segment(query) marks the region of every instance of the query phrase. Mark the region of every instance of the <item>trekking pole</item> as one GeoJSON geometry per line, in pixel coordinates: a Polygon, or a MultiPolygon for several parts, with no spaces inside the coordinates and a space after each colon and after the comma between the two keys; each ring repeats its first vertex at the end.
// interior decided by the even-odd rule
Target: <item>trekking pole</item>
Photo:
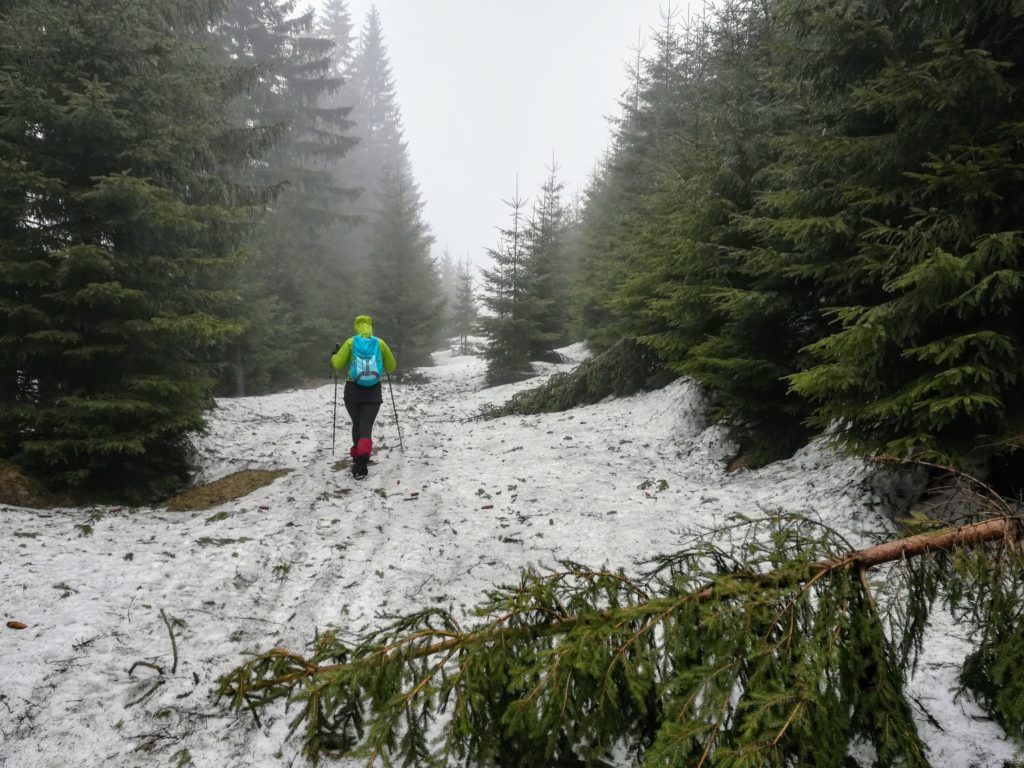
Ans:
{"type": "Polygon", "coordinates": [[[391,396],[395,418],[396,427],[398,434],[401,451],[404,453],[404,445],[396,406],[392,387],[390,374],[388,372],[387,376],[389,387],[389,391],[391,396]]]}
{"type": "Polygon", "coordinates": [[[335,454],[336,424],[337,402],[338,378],[336,371],[334,374],[334,401],[332,423],[332,458],[335,454]]]}

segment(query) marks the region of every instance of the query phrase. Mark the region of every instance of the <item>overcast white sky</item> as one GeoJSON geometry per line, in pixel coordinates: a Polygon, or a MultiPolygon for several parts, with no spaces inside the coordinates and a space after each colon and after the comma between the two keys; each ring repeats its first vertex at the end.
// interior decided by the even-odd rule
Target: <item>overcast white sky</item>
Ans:
{"type": "MultiPolygon", "coordinates": [[[[469,255],[475,264],[486,264],[485,248],[496,244],[496,227],[507,221],[502,200],[512,197],[518,172],[521,196],[532,198],[544,179],[554,151],[569,193],[582,188],[611,135],[607,117],[618,113],[617,99],[627,85],[626,63],[634,54],[639,34],[660,23],[660,0],[375,0],[381,15],[414,170],[426,202],[425,215],[436,237],[435,256],[447,247],[457,259],[469,255]]],[[[373,0],[348,0],[357,31],[361,28],[373,0]]]]}

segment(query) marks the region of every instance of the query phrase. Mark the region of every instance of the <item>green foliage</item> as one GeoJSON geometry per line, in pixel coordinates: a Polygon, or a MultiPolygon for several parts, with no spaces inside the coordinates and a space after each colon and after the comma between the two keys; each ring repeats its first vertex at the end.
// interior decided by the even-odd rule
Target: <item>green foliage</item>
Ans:
{"type": "MultiPolygon", "coordinates": [[[[277,190],[275,203],[252,238],[250,255],[242,274],[235,308],[244,330],[230,351],[222,375],[222,388],[243,394],[295,382],[325,372],[324,352],[340,327],[351,323],[352,306],[344,286],[347,265],[331,247],[331,236],[356,192],[336,172],[356,141],[352,136],[351,107],[330,101],[343,82],[336,56],[344,55],[346,42],[315,36],[313,12],[297,10],[296,0],[235,0],[217,31],[231,58],[255,74],[244,101],[235,106],[240,120],[253,124],[274,139],[272,147],[260,163],[251,165],[242,176],[245,181],[277,190]]],[[[344,36],[345,7],[336,2],[330,9],[328,33],[344,36]]]]}
{"type": "MultiPolygon", "coordinates": [[[[352,104],[353,133],[360,141],[338,167],[337,174],[357,190],[346,226],[332,229],[330,246],[342,271],[330,287],[336,307],[344,305],[347,316],[343,324],[334,324],[333,338],[348,335],[352,316],[363,313],[372,315],[376,332],[390,344],[401,370],[430,363],[430,355],[439,342],[444,322],[445,296],[437,266],[431,254],[433,238],[423,216],[424,201],[415,179],[404,136],[396,87],[391,68],[380,15],[374,7],[367,16],[346,73],[347,81],[335,98],[335,102],[352,104]]],[[[335,13],[336,0],[327,13],[335,13]]]]}
{"type": "MultiPolygon", "coordinates": [[[[347,74],[354,53],[352,44],[353,24],[346,0],[327,0],[322,5],[322,12],[317,18],[316,32],[318,37],[332,41],[331,57],[333,64],[332,73],[339,78],[344,78],[347,74]]],[[[342,105],[353,102],[347,100],[346,95],[333,99],[335,104],[342,105]]]]}
{"type": "Polygon", "coordinates": [[[0,31],[0,92],[4,106],[0,130],[0,422],[2,454],[53,486],[138,499],[163,494],[186,480],[191,435],[203,428],[218,350],[241,330],[230,308],[230,288],[240,256],[239,245],[250,227],[260,191],[235,184],[230,176],[255,155],[253,133],[229,121],[224,108],[244,90],[244,79],[228,64],[207,31],[224,3],[129,0],[116,6],[96,1],[73,4],[23,0],[5,6],[0,31]]]}
{"type": "Polygon", "coordinates": [[[743,452],[763,462],[788,453],[824,431],[852,452],[920,457],[982,470],[1019,462],[1024,404],[1019,394],[1024,346],[1021,217],[1021,106],[1022,18],[1016,5],[998,0],[967,5],[950,0],[896,10],[881,0],[850,5],[836,0],[781,0],[772,4],[724,0],[681,26],[668,17],[649,55],[638,56],[634,88],[626,95],[611,154],[592,185],[578,230],[577,315],[598,350],[627,333],[657,348],[673,371],[692,376],[708,389],[714,418],[728,427],[743,452]]]}
{"type": "Polygon", "coordinates": [[[711,394],[711,418],[727,426],[742,452],[757,463],[787,455],[805,442],[810,432],[802,423],[810,411],[806,402],[788,392],[784,377],[793,372],[801,348],[816,337],[815,307],[802,284],[775,273],[743,220],[757,204],[764,169],[773,157],[770,138],[790,121],[774,90],[772,50],[776,34],[769,5],[724,1],[702,17],[690,17],[682,26],[670,15],[656,38],[653,54],[638,58],[635,89],[619,128],[616,149],[583,214],[580,229],[591,253],[581,256],[579,278],[588,286],[582,311],[587,332],[603,348],[616,331],[640,338],[659,352],[673,372],[694,376],[711,394]],[[586,319],[588,303],[610,313],[605,319],[586,319]],[[607,231],[618,216],[616,234],[594,241],[593,233],[607,231]],[[616,210],[608,211],[604,199],[613,200],[616,210]]]}
{"type": "MultiPolygon", "coordinates": [[[[952,605],[963,605],[985,592],[1020,600],[1019,584],[1007,585],[1001,575],[1022,565],[1020,548],[1013,540],[908,564],[906,557],[926,552],[897,545],[888,553],[849,554],[849,545],[836,533],[799,517],[782,516],[759,520],[738,519],[734,525],[695,536],[679,553],[656,559],[641,577],[564,562],[555,571],[525,571],[518,583],[491,590],[468,627],[443,610],[429,609],[394,619],[380,629],[354,639],[334,629],[316,637],[306,658],[279,648],[254,657],[222,679],[220,691],[236,708],[259,710],[283,698],[297,707],[291,731],[303,728],[306,755],[349,754],[386,765],[605,765],[624,750],[641,764],[740,767],[819,765],[846,768],[853,745],[870,745],[880,766],[929,766],[903,687],[940,584],[952,605]],[[868,583],[865,568],[894,560],[876,588],[868,583]],[[962,579],[966,562],[987,564],[962,579]]],[[[970,622],[990,619],[987,603],[978,600],[970,622]]],[[[1021,666],[999,667],[1019,686],[1021,666]]]]}
{"type": "Polygon", "coordinates": [[[960,678],[965,690],[970,692],[987,712],[996,719],[1011,737],[1024,741],[1024,678],[1021,674],[1024,664],[1024,614],[1021,610],[1021,594],[1024,589],[1024,573],[1012,557],[1004,557],[994,563],[981,557],[962,558],[958,565],[962,581],[957,591],[955,604],[961,619],[980,629],[975,643],[976,649],[965,661],[960,678]]]}
{"type": "Polygon", "coordinates": [[[380,180],[385,171],[411,177],[399,106],[380,14],[374,6],[368,14],[362,30],[349,73],[350,87],[357,97],[352,119],[359,125],[360,142],[353,156],[360,185],[366,189],[373,188],[380,180]]]}
{"type": "Polygon", "coordinates": [[[978,700],[985,710],[997,720],[1007,732],[1019,739],[1024,738],[1024,683],[1017,678],[1022,661],[1020,649],[1024,643],[1024,629],[1019,618],[1014,626],[1005,627],[999,638],[987,638],[984,646],[970,655],[965,663],[960,679],[962,683],[978,700]]]}
{"type": "Polygon", "coordinates": [[[569,233],[568,211],[562,199],[565,184],[558,179],[558,167],[553,162],[525,231],[525,300],[523,309],[528,321],[528,354],[530,360],[552,360],[554,348],[569,342],[569,315],[567,238],[569,233]]]}
{"type": "Polygon", "coordinates": [[[620,99],[622,115],[617,122],[611,148],[587,191],[585,208],[575,234],[576,267],[574,313],[591,347],[599,351],[607,348],[624,336],[640,335],[635,314],[615,305],[626,282],[649,277],[650,266],[639,252],[639,241],[650,216],[653,193],[663,176],[679,177],[672,160],[684,137],[701,130],[694,104],[694,85],[704,79],[707,26],[694,15],[680,27],[679,12],[670,10],[664,16],[662,27],[654,32],[652,53],[637,50],[637,60],[632,72],[633,83],[620,99]]]}
{"type": "Polygon", "coordinates": [[[488,362],[487,377],[488,384],[501,384],[525,378],[530,375],[530,341],[533,324],[527,310],[528,292],[525,200],[519,196],[518,177],[515,196],[505,202],[510,211],[510,225],[500,229],[500,241],[497,248],[487,250],[494,266],[483,270],[484,292],[481,303],[489,312],[480,318],[480,327],[489,340],[485,355],[488,362]]]}
{"type": "Polygon", "coordinates": [[[437,266],[430,254],[433,238],[422,218],[423,203],[413,180],[397,173],[382,178],[379,196],[379,210],[372,219],[371,232],[375,260],[370,270],[371,286],[367,292],[368,310],[374,318],[374,332],[385,339],[403,368],[430,364],[430,353],[436,348],[442,328],[445,305],[437,266]]]}
{"type": "Polygon", "coordinates": [[[451,308],[452,328],[459,341],[459,354],[468,354],[468,338],[474,330],[478,321],[478,314],[472,276],[468,256],[466,261],[458,264],[457,271],[455,277],[456,284],[454,300],[451,308]]]}
{"type": "Polygon", "coordinates": [[[486,418],[562,411],[582,405],[595,403],[609,396],[624,396],[667,383],[662,361],[656,352],[632,339],[623,339],[608,350],[585,362],[569,373],[556,374],[539,387],[516,394],[505,404],[484,411],[486,418]]]}
{"type": "Polygon", "coordinates": [[[768,196],[776,212],[763,228],[788,241],[787,268],[814,276],[832,326],[808,346],[811,360],[790,378],[794,391],[815,403],[814,426],[842,425],[836,438],[853,450],[919,456],[969,467],[982,467],[1019,432],[1024,406],[1019,396],[1024,334],[1021,318],[1024,272],[1019,224],[1021,213],[1020,75],[1022,19],[1004,3],[959,4],[943,1],[905,16],[891,16],[882,4],[868,3],[843,20],[827,12],[827,4],[793,2],[780,4],[780,16],[794,24],[805,43],[786,68],[806,75],[824,97],[810,99],[815,133],[790,137],[779,171],[783,185],[768,196]],[[832,222],[829,250],[812,245],[802,233],[820,231],[819,222],[832,222]],[[835,38],[857,36],[848,53],[856,61],[837,61],[835,38]],[[808,204],[793,188],[829,190],[808,204]],[[826,89],[841,78],[842,91],[826,89]]]}
{"type": "Polygon", "coordinates": [[[515,196],[506,203],[510,209],[511,226],[501,229],[499,248],[487,250],[494,266],[483,272],[485,292],[483,303],[491,312],[480,319],[480,326],[490,341],[485,353],[488,361],[488,383],[499,384],[529,377],[531,360],[556,360],[554,348],[569,339],[569,264],[568,239],[570,230],[569,213],[562,199],[564,186],[557,176],[557,167],[552,165],[531,216],[527,218],[525,212],[527,201],[519,196],[518,182],[515,196]]]}

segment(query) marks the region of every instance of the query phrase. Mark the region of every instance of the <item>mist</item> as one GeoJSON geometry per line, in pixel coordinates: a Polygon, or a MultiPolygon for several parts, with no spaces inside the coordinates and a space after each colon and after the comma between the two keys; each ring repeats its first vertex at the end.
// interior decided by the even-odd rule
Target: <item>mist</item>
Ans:
{"type": "Polygon", "coordinates": [[[425,200],[425,217],[436,237],[435,254],[449,248],[454,257],[483,265],[487,260],[484,249],[495,245],[495,228],[507,218],[502,200],[513,196],[518,173],[520,194],[532,199],[547,174],[546,167],[556,161],[569,198],[582,190],[610,140],[609,118],[618,113],[617,100],[628,84],[628,64],[661,20],[662,1],[656,0],[527,0],[515,3],[469,0],[379,0],[353,0],[349,5],[357,36],[372,5],[380,12],[413,167],[425,200]]]}

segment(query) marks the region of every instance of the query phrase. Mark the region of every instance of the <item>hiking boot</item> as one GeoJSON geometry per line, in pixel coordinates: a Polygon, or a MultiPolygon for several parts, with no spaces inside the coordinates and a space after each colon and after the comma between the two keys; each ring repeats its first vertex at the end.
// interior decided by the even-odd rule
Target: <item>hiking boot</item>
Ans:
{"type": "Polygon", "coordinates": [[[358,457],[353,460],[352,465],[352,472],[355,479],[362,479],[366,477],[368,473],[368,457],[358,457]]]}

